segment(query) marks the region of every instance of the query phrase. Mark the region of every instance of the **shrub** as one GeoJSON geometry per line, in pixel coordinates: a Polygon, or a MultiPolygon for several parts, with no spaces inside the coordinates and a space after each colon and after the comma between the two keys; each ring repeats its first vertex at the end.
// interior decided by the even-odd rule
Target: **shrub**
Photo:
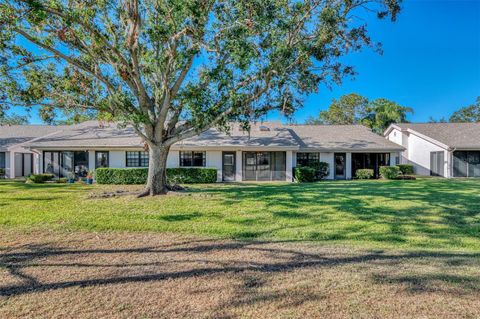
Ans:
{"type": "Polygon", "coordinates": [[[51,181],[54,177],[54,175],[53,174],[45,173],[43,174],[33,174],[29,176],[27,180],[28,180],[33,183],[44,183],[47,181],[51,181]]]}
{"type": "Polygon", "coordinates": [[[6,172],[4,168],[0,168],[0,178],[4,178],[6,174],[6,172]]]}
{"type": "MultiPolygon", "coordinates": [[[[98,184],[145,184],[148,176],[148,168],[98,168],[96,171],[96,180],[98,184]]],[[[217,179],[217,169],[213,168],[167,168],[167,178],[169,182],[186,184],[191,183],[214,183],[217,179]]]]}
{"type": "Polygon", "coordinates": [[[63,183],[61,184],[66,183],[67,183],[67,178],[58,178],[56,181],[55,179],[56,183],[63,183]]]}
{"type": "Polygon", "coordinates": [[[329,169],[329,164],[325,162],[320,162],[316,163],[313,163],[308,166],[315,169],[315,180],[319,180],[324,179],[327,175],[328,177],[329,169]]]}
{"type": "Polygon", "coordinates": [[[213,168],[167,168],[167,179],[170,181],[168,182],[184,184],[199,183],[215,183],[217,180],[217,169],[213,168]]]}
{"type": "Polygon", "coordinates": [[[358,179],[370,179],[374,177],[374,170],[372,169],[358,169],[356,172],[355,177],[358,179]]]}
{"type": "Polygon", "coordinates": [[[413,175],[414,173],[414,166],[411,164],[397,164],[399,165],[395,165],[400,169],[401,174],[406,175],[413,175]]]}
{"type": "Polygon", "coordinates": [[[402,180],[416,180],[416,177],[411,175],[400,175],[395,179],[402,180]]]}
{"type": "Polygon", "coordinates": [[[308,182],[314,182],[316,179],[316,169],[311,167],[305,166],[301,167],[295,167],[295,177],[296,181],[301,183],[308,182]]]}
{"type": "Polygon", "coordinates": [[[399,177],[400,171],[399,167],[395,166],[381,166],[380,169],[380,174],[383,178],[388,179],[395,179],[399,177]]]}

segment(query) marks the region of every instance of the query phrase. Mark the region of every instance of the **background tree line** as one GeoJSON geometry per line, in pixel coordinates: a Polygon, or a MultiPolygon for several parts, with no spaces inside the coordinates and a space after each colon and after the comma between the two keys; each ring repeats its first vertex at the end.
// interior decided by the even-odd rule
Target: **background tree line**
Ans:
{"type": "Polygon", "coordinates": [[[381,134],[391,123],[398,123],[407,122],[407,115],[414,112],[412,108],[400,105],[394,102],[384,98],[379,98],[371,101],[367,98],[355,93],[352,93],[342,96],[338,99],[333,99],[328,109],[321,111],[316,118],[311,117],[305,122],[308,124],[335,124],[339,125],[360,124],[367,126],[375,132],[381,134]]]}
{"type": "MultiPolygon", "coordinates": [[[[342,96],[338,99],[333,99],[327,110],[320,111],[317,117],[311,117],[306,120],[306,124],[324,124],[337,125],[360,124],[367,126],[375,132],[381,134],[391,123],[404,123],[408,122],[408,114],[413,114],[413,109],[399,104],[384,98],[379,98],[371,101],[365,97],[355,93],[351,93],[342,96]]],[[[431,116],[429,122],[433,123],[440,122],[480,122],[480,95],[476,100],[475,104],[463,107],[456,111],[447,119],[442,117],[438,121],[431,116]]]]}

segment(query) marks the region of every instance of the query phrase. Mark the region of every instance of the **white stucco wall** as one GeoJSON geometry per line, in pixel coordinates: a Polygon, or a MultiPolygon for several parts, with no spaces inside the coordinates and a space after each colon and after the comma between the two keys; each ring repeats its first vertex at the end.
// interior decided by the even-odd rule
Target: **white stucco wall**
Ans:
{"type": "Polygon", "coordinates": [[[215,168],[217,169],[217,182],[221,182],[222,180],[222,172],[223,168],[222,161],[222,151],[206,151],[206,167],[215,168]]]}
{"type": "Polygon", "coordinates": [[[293,161],[293,152],[291,151],[287,151],[286,154],[286,181],[291,182],[293,181],[293,168],[296,162],[293,161]]]}
{"type": "Polygon", "coordinates": [[[242,151],[236,151],[236,171],[235,178],[237,182],[243,180],[243,168],[242,163],[243,159],[243,155],[242,151]]]}
{"type": "Polygon", "coordinates": [[[352,179],[352,153],[346,153],[346,179],[352,179]]]}
{"type": "Polygon", "coordinates": [[[408,164],[414,164],[415,174],[419,175],[423,175],[430,176],[430,152],[436,152],[443,151],[445,163],[444,164],[444,177],[448,177],[448,160],[449,156],[448,152],[443,148],[432,143],[414,134],[410,134],[408,138],[408,164]]]}
{"type": "Polygon", "coordinates": [[[330,153],[320,153],[320,161],[328,163],[329,167],[329,174],[326,178],[326,179],[333,180],[334,178],[334,153],[328,152],[330,153]]]}
{"type": "Polygon", "coordinates": [[[10,152],[5,152],[5,177],[9,178],[10,176],[10,152]]]}
{"type": "Polygon", "coordinates": [[[387,139],[397,144],[405,147],[407,149],[404,151],[399,153],[400,159],[399,164],[408,164],[408,136],[406,133],[402,133],[399,129],[394,129],[387,135],[387,139]]]}
{"type": "Polygon", "coordinates": [[[126,165],[125,160],[126,162],[126,155],[125,151],[110,151],[109,154],[109,166],[113,168],[124,168],[126,165]]]}

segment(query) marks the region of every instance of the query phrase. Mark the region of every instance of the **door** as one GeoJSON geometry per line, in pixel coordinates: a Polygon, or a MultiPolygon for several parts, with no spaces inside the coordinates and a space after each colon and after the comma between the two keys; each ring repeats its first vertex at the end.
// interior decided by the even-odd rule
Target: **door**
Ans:
{"type": "Polygon", "coordinates": [[[257,153],[257,180],[260,181],[268,181],[272,180],[272,176],[271,163],[271,157],[269,152],[261,152],[257,153]]]}
{"type": "Polygon", "coordinates": [[[222,180],[226,182],[236,181],[235,180],[236,165],[235,158],[235,152],[223,152],[222,159],[222,180]]]}
{"type": "Polygon", "coordinates": [[[335,179],[346,179],[346,154],[344,153],[335,153],[334,155],[335,169],[335,179]]]}
{"type": "Polygon", "coordinates": [[[430,175],[433,176],[439,176],[443,177],[444,175],[444,154],[443,150],[438,152],[431,152],[430,155],[430,175]]]}

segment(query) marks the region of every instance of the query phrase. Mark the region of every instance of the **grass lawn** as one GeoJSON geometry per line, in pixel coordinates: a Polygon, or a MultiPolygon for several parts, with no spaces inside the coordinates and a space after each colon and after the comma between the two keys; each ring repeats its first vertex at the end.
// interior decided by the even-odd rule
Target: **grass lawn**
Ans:
{"type": "Polygon", "coordinates": [[[354,244],[369,248],[423,249],[480,251],[480,180],[451,180],[426,178],[413,181],[340,181],[305,184],[268,183],[262,184],[222,184],[189,186],[189,190],[186,194],[140,199],[129,196],[110,198],[89,198],[90,194],[112,189],[127,189],[120,186],[114,187],[59,184],[32,185],[15,182],[0,182],[0,227],[25,230],[40,229],[53,230],[170,232],[211,236],[224,238],[293,241],[300,240],[354,244]]]}
{"type": "Polygon", "coordinates": [[[232,184],[191,186],[185,194],[138,199],[132,196],[97,198],[103,191],[137,188],[57,184],[29,185],[17,182],[0,181],[0,318],[479,318],[480,303],[480,180],[420,179],[416,181],[344,181],[309,184],[232,184]]]}

